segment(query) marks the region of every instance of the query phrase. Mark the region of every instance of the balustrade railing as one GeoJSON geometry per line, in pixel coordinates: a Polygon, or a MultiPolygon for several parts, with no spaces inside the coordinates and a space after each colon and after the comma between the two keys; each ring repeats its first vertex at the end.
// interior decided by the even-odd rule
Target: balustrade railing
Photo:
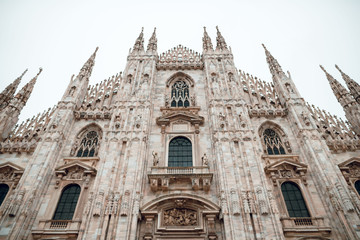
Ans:
{"type": "Polygon", "coordinates": [[[152,167],[151,170],[151,174],[206,174],[210,173],[209,168],[210,167],[204,166],[198,166],[196,167],[152,167]]]}

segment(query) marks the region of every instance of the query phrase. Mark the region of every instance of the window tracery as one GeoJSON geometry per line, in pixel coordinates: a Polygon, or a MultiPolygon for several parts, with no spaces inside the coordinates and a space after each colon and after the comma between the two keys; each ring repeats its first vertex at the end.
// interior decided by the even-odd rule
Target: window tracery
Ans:
{"type": "Polygon", "coordinates": [[[93,157],[97,155],[97,153],[99,142],[99,135],[96,131],[92,130],[93,131],[89,131],[85,134],[80,143],[79,146],[75,146],[77,147],[76,152],[77,152],[76,157],[93,157]]]}
{"type": "Polygon", "coordinates": [[[277,133],[273,130],[268,128],[263,132],[263,139],[264,141],[267,154],[271,155],[275,155],[286,154],[284,146],[281,139],[277,133]]]}
{"type": "Polygon", "coordinates": [[[189,107],[190,105],[189,87],[187,83],[186,82],[182,80],[178,80],[172,85],[171,92],[171,107],[189,107]]]}

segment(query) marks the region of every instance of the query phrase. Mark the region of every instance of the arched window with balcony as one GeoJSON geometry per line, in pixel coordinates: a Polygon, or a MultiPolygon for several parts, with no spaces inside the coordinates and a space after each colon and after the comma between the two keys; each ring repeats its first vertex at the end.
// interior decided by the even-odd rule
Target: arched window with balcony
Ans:
{"type": "Polygon", "coordinates": [[[170,167],[191,167],[193,166],[192,155],[192,145],[191,141],[187,138],[183,137],[177,137],[173,139],[172,139],[169,144],[168,165],[170,167]]]}
{"type": "Polygon", "coordinates": [[[190,105],[189,87],[187,83],[185,81],[181,80],[179,80],[174,83],[171,88],[171,107],[189,107],[190,105]]]}
{"type": "Polygon", "coordinates": [[[0,184],[0,206],[1,206],[6,197],[6,196],[9,191],[9,186],[6,184],[0,184]]]}
{"type": "Polygon", "coordinates": [[[286,206],[289,216],[290,217],[310,217],[310,213],[309,212],[302,194],[300,188],[295,183],[291,182],[285,182],[281,185],[281,189],[282,193],[286,206]]]}
{"type": "Polygon", "coordinates": [[[76,184],[71,184],[67,186],[66,186],[63,191],[61,195],[54,214],[53,220],[72,220],[77,204],[78,200],[81,190],[80,186],[76,184]]]}
{"type": "Polygon", "coordinates": [[[286,154],[284,146],[282,141],[280,137],[273,129],[268,128],[264,130],[263,134],[263,138],[267,154],[271,155],[275,155],[286,154]]]}
{"type": "Polygon", "coordinates": [[[97,131],[93,130],[86,132],[82,138],[82,139],[76,151],[76,157],[92,157],[97,156],[97,153],[99,141],[99,135],[97,131]]]}

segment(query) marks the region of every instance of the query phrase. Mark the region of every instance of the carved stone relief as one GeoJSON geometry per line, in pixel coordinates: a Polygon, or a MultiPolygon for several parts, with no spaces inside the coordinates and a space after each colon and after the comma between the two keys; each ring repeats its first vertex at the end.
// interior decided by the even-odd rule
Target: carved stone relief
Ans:
{"type": "Polygon", "coordinates": [[[193,210],[184,208],[172,208],[174,209],[165,210],[163,214],[163,222],[164,226],[192,226],[197,225],[197,212],[193,210]]]}

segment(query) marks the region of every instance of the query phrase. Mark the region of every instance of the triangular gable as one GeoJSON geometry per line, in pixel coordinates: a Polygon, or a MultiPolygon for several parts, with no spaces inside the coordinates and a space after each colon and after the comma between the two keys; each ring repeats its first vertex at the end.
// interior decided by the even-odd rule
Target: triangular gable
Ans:
{"type": "Polygon", "coordinates": [[[296,171],[302,171],[306,172],[307,170],[307,165],[302,163],[296,162],[292,160],[287,159],[284,159],[277,161],[265,167],[265,171],[267,172],[276,170],[281,169],[283,168],[281,167],[288,165],[292,167],[296,171]]]}
{"type": "Polygon", "coordinates": [[[13,171],[18,173],[22,173],[24,172],[24,168],[21,167],[15,164],[8,161],[9,162],[7,162],[0,164],[0,171],[3,168],[9,167],[9,168],[13,169],[13,171]]]}
{"type": "Polygon", "coordinates": [[[156,121],[158,125],[169,125],[171,121],[172,122],[181,120],[184,121],[189,122],[192,124],[197,124],[202,125],[204,122],[204,118],[200,116],[194,114],[183,112],[174,112],[170,113],[161,117],[157,118],[156,121]]]}
{"type": "Polygon", "coordinates": [[[72,162],[61,166],[55,169],[55,173],[58,174],[66,174],[68,170],[75,167],[79,167],[79,168],[83,169],[84,172],[87,173],[95,174],[96,173],[96,169],[78,160],[76,160],[72,162]]]}
{"type": "Polygon", "coordinates": [[[356,163],[360,165],[360,158],[356,157],[352,157],[354,158],[351,158],[343,162],[338,165],[341,170],[344,170],[349,168],[349,166],[355,163],[356,165],[356,163]]]}

